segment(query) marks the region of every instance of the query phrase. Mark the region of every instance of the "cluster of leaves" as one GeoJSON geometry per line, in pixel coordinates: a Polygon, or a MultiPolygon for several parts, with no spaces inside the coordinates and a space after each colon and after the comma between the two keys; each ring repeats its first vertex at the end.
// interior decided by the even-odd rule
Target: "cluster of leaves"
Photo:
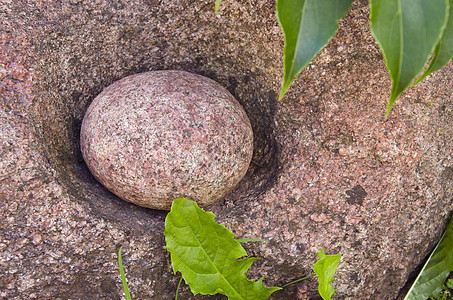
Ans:
{"type": "MultiPolygon", "coordinates": [[[[370,0],[370,28],[384,55],[393,84],[387,108],[387,115],[389,114],[395,101],[403,91],[409,87],[413,82],[417,83],[430,74],[447,64],[453,56],[453,0],[370,0]],[[432,59],[425,72],[416,80],[417,76],[422,72],[432,54],[432,59]]],[[[284,64],[284,80],[279,99],[283,97],[294,79],[329,41],[337,31],[337,21],[345,16],[353,0],[277,0],[277,16],[285,37],[284,64]]]]}
{"type": "MultiPolygon", "coordinates": [[[[211,212],[206,212],[197,205],[195,201],[181,198],[173,201],[172,207],[165,220],[165,237],[167,249],[170,253],[172,266],[175,274],[179,271],[182,275],[178,288],[182,279],[188,284],[193,294],[215,295],[219,293],[225,295],[230,299],[251,299],[255,300],[268,299],[271,294],[289,285],[314,276],[308,276],[292,282],[282,287],[264,287],[262,277],[257,281],[250,281],[245,274],[257,258],[249,257],[239,242],[264,241],[253,239],[234,239],[235,235],[224,226],[215,222],[215,215],[211,212]]],[[[326,255],[323,249],[316,255],[320,258],[313,266],[314,271],[318,278],[318,290],[323,300],[329,300],[336,291],[331,285],[342,255],[326,255]]],[[[126,297],[131,300],[124,273],[120,248],[118,259],[120,267],[120,272],[126,297]]],[[[179,296],[177,290],[175,299],[179,296]]]]}
{"type": "MultiPolygon", "coordinates": [[[[453,0],[370,0],[370,28],[383,53],[392,81],[392,88],[386,114],[388,116],[396,100],[405,89],[419,82],[448,63],[453,58],[453,0]],[[431,61],[427,64],[431,56],[431,61]]],[[[277,0],[276,13],[285,37],[284,62],[284,80],[279,99],[283,97],[295,78],[331,39],[338,29],[337,21],[346,15],[353,0],[277,0]]],[[[453,225],[451,221],[445,233],[405,299],[425,299],[439,294],[443,281],[448,273],[453,270],[453,225]]]]}
{"type": "MultiPolygon", "coordinates": [[[[216,223],[214,214],[201,210],[194,201],[182,198],[175,200],[165,223],[165,236],[168,250],[171,254],[172,266],[175,273],[179,271],[195,296],[199,293],[213,295],[219,293],[226,295],[231,299],[266,299],[274,292],[283,287],[265,287],[262,283],[263,277],[257,281],[250,281],[245,274],[257,258],[248,257],[240,242],[247,242],[256,240],[235,240],[233,234],[223,226],[216,223]]],[[[453,0],[370,0],[370,28],[383,53],[392,81],[392,88],[387,108],[388,116],[395,101],[405,89],[419,82],[448,63],[453,56],[453,0]]],[[[338,29],[338,21],[346,15],[354,0],[277,0],[276,13],[285,38],[284,61],[284,79],[279,99],[283,97],[296,77],[331,39],[338,29]]],[[[448,299],[450,290],[453,286],[453,280],[444,280],[453,267],[453,221],[450,221],[446,231],[406,296],[405,300],[432,298],[439,299],[448,299]]],[[[313,267],[319,281],[318,290],[323,299],[330,299],[336,291],[331,285],[341,255],[326,255],[322,249],[317,255],[320,259],[313,267]]],[[[131,300],[123,269],[120,248],[119,255],[120,271],[126,297],[131,300]]],[[[220,7],[221,0],[215,0],[216,14],[220,7]]],[[[289,284],[312,277],[308,276],[289,284]]]]}
{"type": "Polygon", "coordinates": [[[451,271],[453,273],[453,216],[449,222],[445,231],[441,239],[433,251],[405,297],[404,300],[410,300],[427,299],[431,297],[438,299],[437,296],[441,292],[443,283],[451,271]]]}
{"type": "MultiPolygon", "coordinates": [[[[370,0],[370,28],[383,53],[393,84],[387,108],[387,115],[389,114],[395,101],[403,91],[413,84],[417,83],[430,74],[447,64],[453,56],[453,0],[370,0]],[[417,76],[422,72],[429,59],[432,55],[431,61],[424,73],[417,80],[417,76]]],[[[276,13],[285,38],[284,61],[284,79],[279,98],[282,99],[295,78],[326,45],[335,34],[338,27],[338,20],[344,17],[352,4],[353,0],[277,0],[276,13]]],[[[220,6],[220,0],[216,0],[216,14],[220,6]]]]}

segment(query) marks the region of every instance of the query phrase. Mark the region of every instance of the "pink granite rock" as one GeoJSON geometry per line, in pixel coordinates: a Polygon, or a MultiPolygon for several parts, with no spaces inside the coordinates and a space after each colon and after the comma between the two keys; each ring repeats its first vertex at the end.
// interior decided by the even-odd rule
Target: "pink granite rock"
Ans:
{"type": "MultiPolygon", "coordinates": [[[[179,69],[206,75],[227,88],[246,110],[254,131],[254,163],[234,190],[209,208],[216,216],[216,221],[224,225],[240,238],[263,238],[270,242],[243,244],[249,254],[262,259],[253,263],[247,275],[255,281],[263,275],[266,286],[281,286],[295,279],[310,275],[320,249],[324,248],[327,254],[343,254],[333,285],[338,292],[332,299],[401,299],[405,294],[403,289],[440,238],[453,208],[453,62],[406,91],[398,100],[389,118],[385,118],[385,109],[391,89],[391,82],[382,54],[369,29],[369,0],[357,0],[344,20],[339,22],[339,31],[315,60],[298,76],[283,100],[277,101],[282,78],[284,40],[275,15],[275,1],[262,0],[224,1],[218,16],[214,12],[214,1],[185,0],[177,1],[137,0],[31,1],[0,1],[0,220],[0,299],[120,299],[123,295],[117,260],[118,248],[123,245],[123,264],[127,267],[129,286],[134,299],[173,299],[180,277],[172,272],[163,234],[165,212],[136,206],[120,200],[93,179],[80,154],[80,125],[89,105],[103,88],[126,76],[150,70],[179,69]]],[[[319,299],[317,280],[305,280],[274,293],[273,299],[319,299]]],[[[180,299],[219,299],[219,296],[193,296],[188,286],[181,284],[180,299]]]]}
{"type": "Polygon", "coordinates": [[[81,148],[83,156],[91,172],[104,186],[124,200],[146,207],[157,209],[170,209],[173,198],[184,197],[194,199],[202,205],[212,204],[223,197],[236,186],[246,173],[253,153],[253,132],[248,118],[242,107],[227,90],[212,80],[202,76],[182,71],[153,71],[130,76],[116,82],[106,88],[92,102],[83,120],[81,132],[81,148]]]}

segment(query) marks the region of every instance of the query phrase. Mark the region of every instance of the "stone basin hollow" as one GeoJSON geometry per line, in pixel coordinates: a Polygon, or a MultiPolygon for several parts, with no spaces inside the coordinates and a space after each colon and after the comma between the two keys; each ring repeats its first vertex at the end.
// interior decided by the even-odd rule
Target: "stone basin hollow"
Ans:
{"type": "MultiPolygon", "coordinates": [[[[42,62],[40,85],[36,87],[36,96],[33,109],[35,125],[41,141],[41,149],[56,172],[57,179],[73,197],[74,201],[79,201],[95,214],[111,221],[126,223],[134,222],[137,229],[146,230],[156,222],[162,222],[165,216],[165,212],[140,207],[124,201],[112,193],[98,182],[90,172],[81,154],[79,137],[83,117],[92,100],[107,86],[117,79],[146,70],[141,70],[136,67],[121,71],[121,75],[107,72],[103,78],[95,78],[94,74],[87,73],[82,76],[75,74],[67,74],[68,66],[62,66],[52,61],[56,57],[50,57],[42,62]],[[52,72],[44,71],[50,68],[52,72]]],[[[207,72],[200,72],[196,66],[191,66],[188,71],[200,73],[217,81],[224,82],[226,87],[244,107],[252,125],[254,137],[254,150],[252,160],[244,177],[234,189],[224,198],[214,205],[220,209],[227,203],[232,203],[242,208],[237,213],[246,208],[250,201],[256,201],[259,195],[271,187],[277,178],[279,167],[278,159],[279,153],[278,147],[274,134],[274,115],[277,98],[275,92],[265,88],[262,83],[248,75],[242,77],[249,82],[239,87],[236,79],[229,78],[225,80],[218,74],[207,72]]],[[[73,69],[81,68],[74,64],[73,69]]]]}

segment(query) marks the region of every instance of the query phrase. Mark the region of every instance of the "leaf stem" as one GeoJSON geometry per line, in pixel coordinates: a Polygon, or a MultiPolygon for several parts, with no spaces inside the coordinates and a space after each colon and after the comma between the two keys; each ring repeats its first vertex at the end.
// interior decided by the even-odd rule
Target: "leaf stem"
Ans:
{"type": "Polygon", "coordinates": [[[268,240],[260,239],[234,239],[237,241],[241,243],[252,242],[268,242],[268,240]]]}
{"type": "Polygon", "coordinates": [[[259,167],[263,168],[267,168],[269,166],[265,166],[258,163],[253,160],[251,160],[251,164],[252,163],[258,166],[259,167]]]}
{"type": "Polygon", "coordinates": [[[175,297],[175,300],[179,299],[178,298],[179,289],[183,278],[182,279],[182,274],[178,284],[175,297]]]}
{"type": "Polygon", "coordinates": [[[311,278],[315,276],[316,276],[316,274],[312,274],[312,275],[307,276],[296,280],[282,286],[280,287],[283,288],[284,288],[295,283],[311,278]]]}

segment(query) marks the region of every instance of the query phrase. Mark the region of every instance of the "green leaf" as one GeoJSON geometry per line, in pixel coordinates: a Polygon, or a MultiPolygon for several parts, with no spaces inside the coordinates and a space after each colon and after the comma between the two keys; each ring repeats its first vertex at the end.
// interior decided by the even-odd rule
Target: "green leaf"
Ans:
{"type": "Polygon", "coordinates": [[[175,273],[180,271],[184,280],[189,286],[194,295],[199,293],[213,295],[219,293],[227,295],[231,299],[266,299],[274,292],[281,289],[277,287],[267,288],[262,283],[262,278],[255,282],[248,280],[246,273],[251,265],[258,258],[249,258],[239,242],[234,239],[234,234],[223,226],[216,223],[212,212],[206,212],[193,201],[182,198],[173,201],[172,207],[165,220],[165,237],[167,249],[170,253],[172,266],[175,273]]]}
{"type": "Polygon", "coordinates": [[[416,83],[420,82],[427,76],[438,70],[448,63],[453,57],[453,0],[449,0],[449,15],[448,20],[441,39],[435,48],[434,55],[427,69],[423,75],[418,79],[416,83]]]}
{"type": "Polygon", "coordinates": [[[446,280],[445,287],[451,289],[453,289],[453,279],[450,278],[446,280]]]}
{"type": "Polygon", "coordinates": [[[277,0],[276,7],[277,16],[285,38],[284,61],[284,81],[280,92],[279,101],[283,97],[294,79],[297,75],[329,41],[334,35],[338,27],[337,21],[345,16],[353,0],[277,0]]]}
{"type": "Polygon", "coordinates": [[[341,254],[333,255],[326,255],[323,248],[319,253],[316,253],[320,260],[315,263],[313,268],[319,280],[318,291],[321,296],[324,300],[330,300],[332,296],[337,291],[329,283],[333,282],[335,273],[341,258],[341,254]]]}
{"type": "Polygon", "coordinates": [[[411,83],[423,69],[429,57],[433,52],[441,37],[448,15],[448,0],[370,0],[370,26],[373,34],[380,46],[382,51],[393,82],[391,94],[387,108],[387,117],[390,112],[395,101],[398,97],[411,83]]]}
{"type": "Polygon", "coordinates": [[[221,0],[216,0],[215,5],[215,14],[218,14],[220,6],[221,0]]]}
{"type": "Polygon", "coordinates": [[[432,296],[437,296],[442,289],[442,285],[450,272],[453,271],[453,218],[451,218],[441,239],[433,251],[405,297],[404,300],[411,300],[426,299],[432,296]]]}
{"type": "Polygon", "coordinates": [[[120,270],[120,274],[124,291],[125,295],[125,297],[127,300],[131,300],[131,298],[128,287],[126,279],[125,274],[123,267],[121,254],[122,248],[121,246],[118,253],[118,261],[120,270]]]}

